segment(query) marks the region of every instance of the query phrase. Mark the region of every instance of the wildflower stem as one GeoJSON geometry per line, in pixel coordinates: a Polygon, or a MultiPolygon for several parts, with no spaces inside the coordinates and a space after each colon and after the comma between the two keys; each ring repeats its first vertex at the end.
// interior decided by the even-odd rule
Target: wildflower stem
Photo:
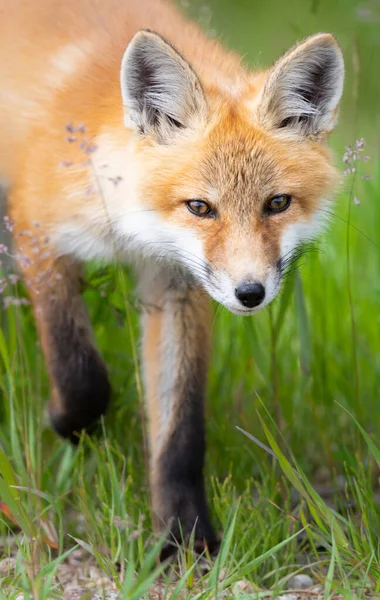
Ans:
{"type": "MultiPolygon", "coordinates": [[[[131,344],[132,356],[134,367],[136,386],[139,402],[141,416],[143,439],[144,453],[145,473],[149,473],[149,459],[148,440],[143,392],[140,374],[137,347],[131,316],[128,304],[128,294],[124,271],[121,267],[121,263],[118,256],[118,250],[116,240],[112,238],[113,248],[118,267],[118,274],[126,309],[127,326],[131,344]]],[[[89,162],[97,190],[102,201],[106,218],[108,221],[110,231],[113,232],[112,221],[111,216],[108,209],[107,200],[103,191],[101,183],[92,158],[90,156],[89,162]]],[[[151,513],[151,519],[153,519],[152,508],[150,482],[150,478],[147,476],[147,488],[150,500],[149,505],[151,513]]],[[[119,177],[116,181],[119,182],[119,177]]]]}
{"type": "Polygon", "coordinates": [[[347,231],[346,236],[346,260],[347,282],[347,289],[349,305],[351,329],[352,347],[352,355],[354,374],[354,379],[355,399],[358,410],[360,410],[360,404],[359,400],[360,396],[359,371],[358,367],[357,346],[357,334],[355,316],[354,306],[351,283],[351,262],[350,239],[351,208],[353,200],[353,195],[356,176],[356,170],[355,170],[352,177],[350,191],[348,197],[347,231]]]}
{"type": "Polygon", "coordinates": [[[277,427],[277,431],[282,431],[282,418],[280,402],[279,395],[279,386],[277,351],[277,330],[275,325],[273,311],[272,306],[268,306],[270,328],[271,344],[271,362],[272,384],[275,419],[277,427]]]}

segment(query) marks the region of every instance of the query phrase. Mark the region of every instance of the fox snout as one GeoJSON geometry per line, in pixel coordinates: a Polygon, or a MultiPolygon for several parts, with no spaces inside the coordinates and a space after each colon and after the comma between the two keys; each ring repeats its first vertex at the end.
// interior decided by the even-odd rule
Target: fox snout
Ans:
{"type": "Polygon", "coordinates": [[[265,297],[265,288],[262,283],[246,281],[242,281],[235,289],[235,296],[244,307],[249,308],[254,308],[260,305],[263,301],[265,297]]]}

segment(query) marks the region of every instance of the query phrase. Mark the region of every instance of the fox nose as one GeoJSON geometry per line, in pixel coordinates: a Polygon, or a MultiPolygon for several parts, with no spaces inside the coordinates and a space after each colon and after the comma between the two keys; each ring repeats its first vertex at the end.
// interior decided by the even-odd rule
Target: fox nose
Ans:
{"type": "Polygon", "coordinates": [[[260,283],[255,283],[244,281],[237,286],[235,290],[235,294],[237,298],[241,303],[244,307],[252,308],[257,306],[261,304],[264,299],[265,295],[265,290],[264,286],[260,283]]]}

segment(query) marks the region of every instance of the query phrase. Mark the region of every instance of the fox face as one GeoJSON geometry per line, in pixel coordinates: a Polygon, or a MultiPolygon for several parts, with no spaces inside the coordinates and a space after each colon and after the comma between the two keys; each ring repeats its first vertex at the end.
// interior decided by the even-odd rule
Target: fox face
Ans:
{"type": "MultiPolygon", "coordinates": [[[[136,153],[140,166],[139,194],[147,212],[140,227],[135,227],[134,238],[146,253],[178,263],[200,283],[214,299],[234,313],[248,315],[268,304],[277,295],[284,271],[298,249],[320,231],[327,213],[325,197],[334,184],[335,173],[325,142],[336,121],[337,107],[342,93],[344,70],[342,54],[332,35],[320,34],[309,38],[288,52],[262,78],[259,85],[253,86],[249,79],[239,91],[221,94],[201,81],[184,58],[157,34],[143,31],[135,35],[124,56],[121,72],[121,83],[126,125],[135,132],[136,153]]],[[[130,233],[131,218],[127,223],[119,224],[121,235],[130,233]]]]}

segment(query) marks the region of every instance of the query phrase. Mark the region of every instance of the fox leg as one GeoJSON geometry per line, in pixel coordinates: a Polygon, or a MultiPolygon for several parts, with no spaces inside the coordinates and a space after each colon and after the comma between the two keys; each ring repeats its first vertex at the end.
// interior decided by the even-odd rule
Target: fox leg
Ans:
{"type": "MultiPolygon", "coordinates": [[[[194,528],[196,545],[202,548],[207,545],[211,552],[217,545],[217,540],[209,519],[205,494],[203,472],[205,447],[204,402],[208,362],[210,330],[209,317],[209,302],[204,292],[194,288],[183,279],[183,274],[162,270],[158,272],[145,274],[142,279],[141,294],[143,305],[143,354],[144,376],[147,401],[151,463],[150,472],[153,508],[157,528],[162,530],[169,524],[172,536],[176,541],[187,540],[194,528]]],[[[174,542],[165,548],[163,556],[170,554],[176,549],[174,542]]]]}
{"type": "Polygon", "coordinates": [[[16,220],[14,226],[14,232],[18,261],[26,283],[33,306],[40,338],[52,389],[52,398],[48,409],[53,426],[59,434],[76,442],[81,429],[90,427],[105,411],[109,402],[110,390],[106,369],[94,345],[88,318],[81,296],[81,269],[79,264],[69,257],[57,257],[42,230],[24,220],[22,224],[16,220]]]}

